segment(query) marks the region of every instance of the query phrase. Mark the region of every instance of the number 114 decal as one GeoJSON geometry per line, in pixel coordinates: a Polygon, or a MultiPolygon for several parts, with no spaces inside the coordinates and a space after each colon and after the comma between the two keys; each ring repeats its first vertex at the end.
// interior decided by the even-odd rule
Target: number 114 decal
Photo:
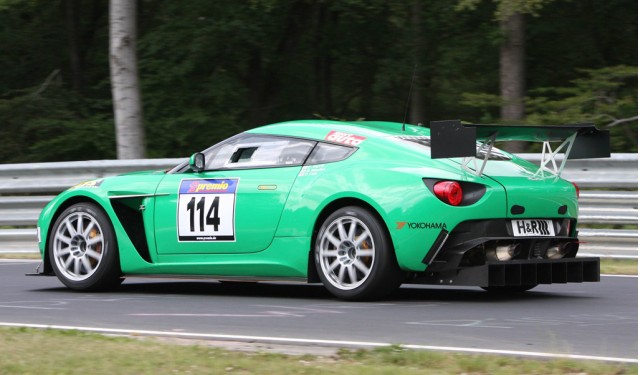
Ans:
{"type": "Polygon", "coordinates": [[[238,179],[186,179],[181,181],[179,192],[178,209],[178,238],[180,242],[193,241],[235,241],[235,201],[238,183],[238,179]]]}

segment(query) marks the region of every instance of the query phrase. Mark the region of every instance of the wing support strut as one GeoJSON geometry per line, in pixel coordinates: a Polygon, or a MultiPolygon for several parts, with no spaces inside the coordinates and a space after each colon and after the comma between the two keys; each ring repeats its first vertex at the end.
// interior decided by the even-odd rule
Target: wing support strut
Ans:
{"type": "Polygon", "coordinates": [[[497,132],[496,132],[480,143],[477,150],[477,155],[472,156],[464,157],[461,164],[462,168],[467,171],[478,176],[481,176],[488,160],[496,140],[497,132]],[[477,156],[483,156],[482,163],[479,169],[478,167],[478,160],[477,156]],[[473,168],[469,168],[469,164],[473,164],[473,168]]]}
{"type": "Polygon", "coordinates": [[[561,176],[571,151],[573,145],[577,135],[575,132],[574,134],[565,139],[554,151],[549,141],[543,142],[543,149],[541,153],[541,160],[539,169],[534,175],[534,177],[542,177],[545,171],[551,173],[558,178],[561,176]],[[563,150],[565,150],[559,168],[555,159],[563,150]]]}

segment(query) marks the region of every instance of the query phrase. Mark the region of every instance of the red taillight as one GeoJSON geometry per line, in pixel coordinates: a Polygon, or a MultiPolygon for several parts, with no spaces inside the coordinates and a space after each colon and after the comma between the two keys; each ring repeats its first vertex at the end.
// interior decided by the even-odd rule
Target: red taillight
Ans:
{"type": "Polygon", "coordinates": [[[434,193],[438,198],[444,202],[454,206],[458,206],[462,202],[463,196],[463,192],[461,187],[459,183],[454,181],[440,181],[434,185],[433,189],[434,193]]]}
{"type": "Polygon", "coordinates": [[[579,198],[580,194],[580,190],[578,185],[576,183],[572,182],[572,183],[576,190],[576,197],[579,198]]]}

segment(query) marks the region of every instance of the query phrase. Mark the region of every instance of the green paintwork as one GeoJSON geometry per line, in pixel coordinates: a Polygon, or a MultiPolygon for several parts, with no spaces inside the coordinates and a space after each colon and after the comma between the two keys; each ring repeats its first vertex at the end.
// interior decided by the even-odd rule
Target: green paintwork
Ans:
{"type": "Polygon", "coordinates": [[[193,253],[211,254],[220,253],[238,254],[259,252],[268,248],[272,241],[291,188],[301,168],[301,166],[280,168],[247,170],[215,171],[198,173],[186,175],[180,174],[167,175],[158,186],[157,192],[155,217],[157,246],[157,251],[159,255],[193,253]],[[177,217],[178,184],[183,180],[189,178],[206,179],[237,178],[239,182],[237,194],[235,215],[236,227],[236,242],[185,242],[179,243],[176,235],[177,217]],[[273,190],[260,190],[259,186],[265,184],[273,184],[273,190]]]}
{"type": "Polygon", "coordinates": [[[517,218],[577,218],[577,201],[574,187],[566,181],[547,174],[542,178],[532,178],[538,167],[516,157],[511,161],[489,161],[481,177],[461,169],[459,159],[431,160],[429,148],[394,138],[394,136],[429,136],[429,129],[410,125],[402,132],[402,123],[364,122],[354,123],[310,120],[283,123],[257,128],[247,132],[309,139],[324,142],[329,132],[336,131],[366,138],[357,145],[358,150],[345,160],[323,164],[270,168],[174,173],[144,172],[101,179],[98,183],[74,187],[60,194],[44,208],[38,222],[43,239],[39,246],[44,257],[50,226],[65,207],[80,200],[93,201],[100,205],[111,219],[119,246],[121,267],[124,274],[167,274],[295,278],[306,278],[314,232],[320,224],[319,219],[325,208],[337,202],[356,202],[375,211],[383,221],[392,240],[399,265],[405,270],[418,272],[426,269],[422,261],[443,226],[450,230],[463,221],[478,219],[503,219],[513,217],[508,208],[515,204],[525,207],[527,212],[517,218]],[[235,237],[233,241],[205,242],[179,242],[177,232],[179,188],[182,181],[203,179],[237,180],[234,217],[235,237]],[[469,206],[453,207],[441,202],[424,186],[423,177],[471,182],[485,185],[486,192],[479,201],[469,206]],[[149,252],[148,261],[142,257],[115,212],[112,204],[116,200],[135,210],[145,206],[141,213],[149,252]],[[433,223],[433,228],[414,230],[401,223],[433,223]],[[558,206],[567,205],[567,214],[558,214],[558,206]]]}

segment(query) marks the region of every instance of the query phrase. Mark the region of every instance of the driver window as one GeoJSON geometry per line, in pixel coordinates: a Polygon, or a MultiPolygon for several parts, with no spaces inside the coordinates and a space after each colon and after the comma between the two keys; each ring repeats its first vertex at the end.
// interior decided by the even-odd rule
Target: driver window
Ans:
{"type": "Polygon", "coordinates": [[[216,145],[205,151],[206,170],[233,169],[258,168],[302,165],[316,142],[312,141],[273,136],[249,134],[242,134],[241,136],[235,137],[224,143],[216,145]]]}

